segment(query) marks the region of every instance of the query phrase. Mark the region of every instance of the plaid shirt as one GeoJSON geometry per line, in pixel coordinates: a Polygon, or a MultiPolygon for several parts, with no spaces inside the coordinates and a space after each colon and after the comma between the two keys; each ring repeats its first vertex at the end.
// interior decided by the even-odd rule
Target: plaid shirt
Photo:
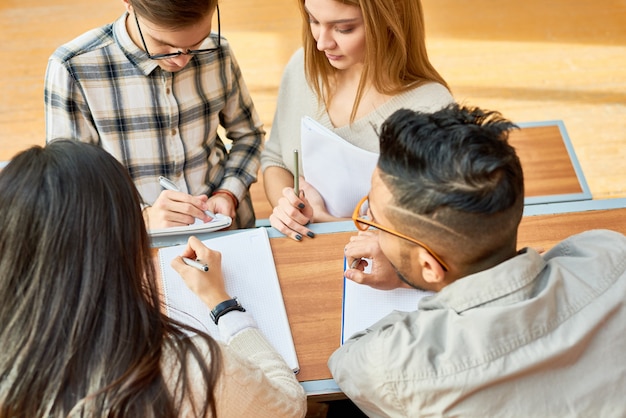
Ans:
{"type": "MultiPolygon", "coordinates": [[[[58,48],[48,61],[45,83],[46,141],[65,138],[97,144],[113,155],[127,168],[145,203],[151,205],[162,191],[157,178],[162,174],[175,182],[181,190],[195,195],[210,194],[216,189],[225,189],[233,193],[240,201],[235,226],[244,227],[254,226],[254,216],[248,191],[250,186],[256,179],[265,131],[254,107],[237,62],[226,40],[222,38],[220,51],[206,55],[194,56],[183,70],[173,73],[165,71],[132,41],[125,27],[126,13],[115,22],[93,30],[58,48]],[[217,131],[220,124],[232,143],[228,151],[217,131]]],[[[200,48],[215,47],[217,35],[211,34],[200,48]]]]}

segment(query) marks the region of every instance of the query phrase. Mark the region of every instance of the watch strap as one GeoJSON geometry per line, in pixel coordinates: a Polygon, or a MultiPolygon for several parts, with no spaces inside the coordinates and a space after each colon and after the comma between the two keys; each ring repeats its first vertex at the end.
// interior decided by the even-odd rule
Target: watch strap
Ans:
{"type": "Polygon", "coordinates": [[[239,302],[237,298],[235,298],[224,301],[215,306],[213,310],[211,310],[210,315],[213,322],[217,325],[220,317],[227,313],[235,310],[239,311],[244,312],[246,311],[239,302]]]}

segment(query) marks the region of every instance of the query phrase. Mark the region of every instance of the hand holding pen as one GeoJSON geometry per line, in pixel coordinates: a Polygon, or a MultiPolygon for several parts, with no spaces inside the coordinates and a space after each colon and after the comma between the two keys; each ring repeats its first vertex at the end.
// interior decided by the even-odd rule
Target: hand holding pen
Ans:
{"type": "MultiPolygon", "coordinates": [[[[294,164],[292,173],[293,175],[293,188],[289,187],[284,187],[282,191],[282,195],[269,218],[271,226],[285,235],[297,241],[301,241],[306,236],[313,238],[315,235],[307,226],[311,221],[313,214],[312,206],[310,205],[301,188],[301,183],[299,166],[298,149],[293,150],[294,164]]],[[[305,187],[307,182],[304,182],[305,187]]]]}
{"type": "Polygon", "coordinates": [[[381,250],[378,239],[378,231],[366,230],[368,231],[361,231],[356,235],[351,237],[344,249],[344,255],[346,262],[346,269],[344,273],[345,277],[357,283],[364,284],[377,289],[384,290],[389,290],[397,288],[410,288],[410,286],[400,280],[396,270],[381,250]]]}
{"type": "MultiPolygon", "coordinates": [[[[161,186],[167,190],[180,192],[180,190],[177,185],[167,178],[163,176],[159,176],[159,182],[161,186]]],[[[215,214],[211,211],[207,209],[203,210],[209,217],[214,218],[215,218],[215,214]]]]}
{"type": "Polygon", "coordinates": [[[189,288],[200,297],[205,304],[211,309],[225,300],[232,299],[225,289],[224,280],[221,265],[221,253],[210,249],[203,244],[198,238],[191,236],[188,240],[187,245],[180,256],[173,259],[171,265],[174,270],[181,276],[189,288]]]}
{"type": "Polygon", "coordinates": [[[206,195],[195,196],[179,191],[175,184],[164,178],[160,183],[165,190],[161,192],[152,205],[144,209],[144,217],[147,223],[148,229],[156,229],[187,225],[195,223],[197,219],[201,219],[204,223],[209,221],[213,218],[205,212],[208,208],[207,204],[208,198],[206,195]]]}

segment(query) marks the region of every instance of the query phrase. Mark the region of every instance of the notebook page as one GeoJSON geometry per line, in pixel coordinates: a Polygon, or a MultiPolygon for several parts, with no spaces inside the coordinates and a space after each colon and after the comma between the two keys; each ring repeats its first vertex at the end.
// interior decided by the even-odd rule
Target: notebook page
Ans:
{"type": "MultiPolygon", "coordinates": [[[[244,308],[253,315],[261,331],[271,345],[278,351],[289,366],[296,372],[299,368],[295,348],[274,263],[266,228],[256,228],[202,241],[210,248],[222,252],[222,271],[225,278],[225,287],[229,295],[238,298],[244,308]]],[[[210,318],[210,310],[195,293],[190,290],[182,279],[171,266],[171,260],[182,253],[185,244],[160,249],[159,254],[165,299],[169,316],[203,330],[216,339],[220,339],[218,328],[210,318]]]]}
{"type": "Polygon", "coordinates": [[[385,316],[394,311],[400,311],[409,312],[417,310],[417,306],[420,299],[425,296],[432,294],[432,292],[421,291],[414,289],[407,289],[403,288],[391,290],[380,290],[372,288],[366,285],[359,284],[344,277],[344,292],[342,314],[342,322],[341,345],[354,334],[367,328],[377,322],[385,316]]]}

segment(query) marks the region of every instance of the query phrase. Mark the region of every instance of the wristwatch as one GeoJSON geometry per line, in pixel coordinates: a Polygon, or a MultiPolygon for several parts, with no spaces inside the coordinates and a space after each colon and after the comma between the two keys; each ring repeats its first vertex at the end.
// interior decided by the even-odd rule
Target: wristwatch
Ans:
{"type": "Polygon", "coordinates": [[[211,310],[210,315],[213,322],[217,325],[220,317],[227,313],[235,310],[239,311],[244,312],[246,311],[238,301],[237,297],[222,302],[215,306],[213,310],[211,310]]]}

